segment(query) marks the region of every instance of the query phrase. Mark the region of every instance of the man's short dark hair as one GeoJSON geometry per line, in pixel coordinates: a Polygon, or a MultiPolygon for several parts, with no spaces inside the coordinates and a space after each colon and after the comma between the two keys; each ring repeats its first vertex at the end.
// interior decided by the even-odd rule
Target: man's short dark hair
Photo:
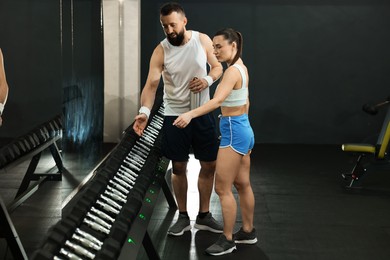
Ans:
{"type": "Polygon", "coordinates": [[[185,12],[183,7],[178,3],[174,2],[169,2],[164,4],[163,4],[160,9],[160,14],[161,16],[165,16],[169,15],[173,12],[175,12],[183,14],[185,17],[185,12]]]}

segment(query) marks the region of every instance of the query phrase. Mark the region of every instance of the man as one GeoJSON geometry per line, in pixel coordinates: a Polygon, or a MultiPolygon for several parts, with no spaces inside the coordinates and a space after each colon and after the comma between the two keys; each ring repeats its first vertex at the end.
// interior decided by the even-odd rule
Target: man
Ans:
{"type": "Polygon", "coordinates": [[[7,100],[8,94],[8,85],[6,79],[6,75],[5,73],[3,55],[1,49],[0,50],[0,127],[2,124],[2,116],[4,108],[5,105],[7,100]]]}
{"type": "Polygon", "coordinates": [[[210,99],[209,86],[222,75],[222,66],[217,60],[213,52],[212,40],[206,35],[195,31],[186,30],[187,19],[183,8],[178,3],[165,3],[160,10],[160,19],[166,38],[155,49],[150,60],[150,66],[147,80],[141,95],[141,107],[139,111],[139,115],[135,117],[133,128],[137,134],[142,135],[155,100],[156,92],[162,75],[164,86],[164,115],[162,152],[172,163],[172,183],[179,211],[178,221],[168,229],[168,235],[179,236],[191,229],[190,222],[187,211],[187,180],[186,173],[190,147],[192,146],[195,158],[199,160],[201,166],[198,183],[200,205],[195,227],[202,230],[206,230],[216,233],[222,233],[224,227],[214,219],[209,211],[209,204],[213,186],[216,159],[218,148],[218,142],[213,114],[209,114],[195,119],[186,129],[178,129],[173,123],[177,116],[190,110],[190,93],[199,93],[201,105],[210,99]],[[211,68],[207,76],[207,62],[211,68]]]}

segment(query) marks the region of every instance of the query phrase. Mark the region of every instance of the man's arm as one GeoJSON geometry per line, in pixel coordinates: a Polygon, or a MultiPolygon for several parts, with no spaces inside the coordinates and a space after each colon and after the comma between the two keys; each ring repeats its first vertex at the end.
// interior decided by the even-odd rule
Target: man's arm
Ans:
{"type": "Polygon", "coordinates": [[[163,68],[163,61],[164,55],[162,46],[158,45],[155,49],[152,55],[150,60],[148,76],[145,84],[141,94],[141,105],[152,109],[154,102],[157,89],[160,81],[163,68]]]}
{"type": "Polygon", "coordinates": [[[195,93],[201,92],[203,90],[210,86],[222,75],[223,69],[222,65],[218,61],[214,54],[212,42],[211,40],[206,34],[200,33],[199,35],[201,43],[206,53],[207,59],[207,61],[210,67],[210,70],[207,76],[200,79],[196,79],[192,80],[189,84],[189,89],[195,93]]]}
{"type": "Polygon", "coordinates": [[[152,109],[155,99],[157,89],[160,81],[163,68],[164,53],[161,45],[158,45],[155,49],[152,55],[150,60],[148,76],[145,84],[141,94],[141,107],[139,111],[141,113],[135,117],[135,121],[133,127],[134,131],[139,135],[141,135],[146,126],[148,118],[150,115],[150,110],[152,109]]]}
{"type": "Polygon", "coordinates": [[[214,54],[214,50],[212,41],[208,35],[201,33],[200,34],[200,40],[206,52],[207,58],[208,63],[210,67],[210,72],[209,70],[208,76],[210,76],[214,82],[219,79],[222,74],[223,70],[223,68],[220,62],[219,62],[214,54]]]}

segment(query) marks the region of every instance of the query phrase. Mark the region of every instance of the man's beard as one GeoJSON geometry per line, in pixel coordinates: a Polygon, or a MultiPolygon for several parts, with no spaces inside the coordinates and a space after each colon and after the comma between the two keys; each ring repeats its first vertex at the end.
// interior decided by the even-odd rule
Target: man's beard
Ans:
{"type": "Polygon", "coordinates": [[[176,35],[176,37],[172,37],[169,35],[167,35],[167,39],[171,44],[175,46],[179,46],[183,43],[184,39],[184,30],[181,31],[181,32],[176,35]]]}

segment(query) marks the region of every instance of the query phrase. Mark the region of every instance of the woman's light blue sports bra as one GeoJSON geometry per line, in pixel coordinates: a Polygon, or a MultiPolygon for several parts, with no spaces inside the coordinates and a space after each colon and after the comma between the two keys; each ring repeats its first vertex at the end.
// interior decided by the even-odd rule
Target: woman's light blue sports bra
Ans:
{"type": "Polygon", "coordinates": [[[242,87],[239,89],[233,89],[229,95],[224,101],[221,105],[221,106],[228,107],[232,107],[245,105],[247,103],[248,93],[247,80],[246,76],[245,71],[241,66],[237,64],[233,64],[233,66],[237,68],[239,71],[241,75],[242,79],[242,87]]]}

